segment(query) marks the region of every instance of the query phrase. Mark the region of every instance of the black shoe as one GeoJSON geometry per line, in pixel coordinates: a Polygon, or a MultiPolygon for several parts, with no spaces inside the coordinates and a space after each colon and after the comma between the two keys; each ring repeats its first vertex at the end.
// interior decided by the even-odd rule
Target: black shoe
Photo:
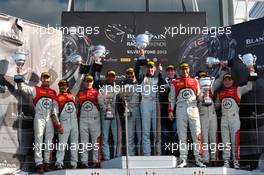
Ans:
{"type": "Polygon", "coordinates": [[[205,162],[203,164],[207,166],[205,167],[211,167],[211,162],[205,162]]]}
{"type": "Polygon", "coordinates": [[[94,162],[90,164],[89,167],[90,168],[100,168],[100,163],[94,163],[94,162]]]}
{"type": "Polygon", "coordinates": [[[80,163],[79,168],[86,169],[84,168],[88,168],[88,164],[86,163],[80,163]]]}
{"type": "Polygon", "coordinates": [[[211,161],[211,167],[218,167],[218,162],[214,160],[215,161],[211,161]]]}

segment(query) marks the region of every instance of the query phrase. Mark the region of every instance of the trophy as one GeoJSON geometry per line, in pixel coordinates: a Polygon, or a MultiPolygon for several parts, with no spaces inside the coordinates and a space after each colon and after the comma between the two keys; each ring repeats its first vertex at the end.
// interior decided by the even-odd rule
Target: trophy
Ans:
{"type": "Polygon", "coordinates": [[[206,65],[210,68],[214,67],[216,65],[220,64],[220,60],[214,57],[207,57],[206,61],[206,65]]]}
{"type": "Polygon", "coordinates": [[[254,55],[250,53],[247,53],[243,55],[243,56],[239,54],[238,56],[239,58],[243,63],[244,64],[246,65],[250,73],[250,77],[256,77],[257,79],[258,75],[255,71],[254,67],[256,63],[257,58],[256,55],[254,55]]]}
{"type": "Polygon", "coordinates": [[[114,93],[110,92],[106,92],[105,97],[105,103],[106,109],[105,120],[113,120],[114,118],[113,112],[112,109],[112,105],[113,101],[114,93]]]}
{"type": "Polygon", "coordinates": [[[143,53],[140,53],[140,57],[138,58],[139,64],[143,66],[147,64],[147,61],[144,55],[144,50],[146,49],[146,48],[150,43],[150,41],[153,37],[152,33],[151,35],[147,30],[145,33],[137,35],[136,37],[132,39],[132,45],[133,45],[138,49],[139,49],[140,52],[143,52],[143,53]]]}
{"type": "Polygon", "coordinates": [[[137,35],[136,37],[132,39],[132,42],[134,46],[138,49],[145,49],[150,43],[150,41],[153,37],[152,33],[151,35],[147,30],[145,33],[137,35]]]}
{"type": "Polygon", "coordinates": [[[215,80],[215,78],[213,77],[203,77],[199,79],[199,83],[204,96],[203,95],[203,100],[202,104],[205,106],[209,106],[213,104],[211,103],[213,103],[212,98],[211,98],[209,93],[212,87],[213,83],[215,80]]]}
{"type": "Polygon", "coordinates": [[[122,98],[125,102],[126,111],[129,117],[130,116],[132,115],[130,109],[129,111],[128,107],[133,107],[134,103],[133,105],[132,99],[135,94],[133,92],[133,88],[131,86],[134,86],[130,84],[127,84],[122,87],[121,96],[122,98]],[[132,90],[130,89],[132,88],[132,90]]]}
{"type": "MultiPolygon", "coordinates": [[[[18,68],[18,69],[22,69],[23,65],[24,66],[26,59],[26,55],[28,55],[24,52],[19,51],[15,52],[13,58],[18,68]]],[[[24,76],[20,74],[19,70],[17,73],[18,73],[18,74],[14,76],[14,81],[17,83],[24,82],[24,76]]]]}
{"type": "Polygon", "coordinates": [[[78,53],[74,52],[72,53],[68,56],[66,61],[64,62],[70,62],[74,64],[78,65],[82,63],[82,58],[78,53]]]}
{"type": "Polygon", "coordinates": [[[88,74],[90,69],[90,65],[89,65],[82,63],[82,59],[81,55],[80,55],[76,52],[71,53],[68,57],[67,55],[67,60],[64,62],[70,62],[76,65],[80,65],[79,73],[82,74],[88,74]]]}
{"type": "Polygon", "coordinates": [[[92,67],[92,72],[101,72],[102,68],[102,61],[101,63],[102,58],[105,58],[108,53],[109,55],[109,51],[107,50],[106,50],[105,46],[101,45],[97,45],[98,46],[95,46],[93,53],[92,51],[93,62],[94,60],[92,67]]]}

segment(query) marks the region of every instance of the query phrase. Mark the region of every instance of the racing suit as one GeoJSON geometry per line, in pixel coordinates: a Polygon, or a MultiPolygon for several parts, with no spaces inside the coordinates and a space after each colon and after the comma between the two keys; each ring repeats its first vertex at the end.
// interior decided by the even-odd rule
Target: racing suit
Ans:
{"type": "Polygon", "coordinates": [[[56,165],[63,165],[63,163],[65,152],[65,148],[69,148],[71,147],[75,149],[70,149],[71,153],[71,164],[74,168],[75,167],[77,166],[78,156],[78,137],[79,133],[78,130],[77,113],[75,105],[75,99],[71,92],[70,91],[63,93],[59,93],[57,97],[58,106],[60,115],[59,114],[59,119],[62,127],[64,131],[64,133],[58,135],[59,141],[59,146],[56,155],[56,165]],[[69,138],[70,140],[70,145],[67,146],[68,142],[69,138]]]}
{"type": "Polygon", "coordinates": [[[50,154],[53,148],[53,142],[52,142],[54,135],[54,125],[57,129],[61,127],[57,116],[56,105],[56,91],[48,87],[37,86],[33,87],[27,86],[26,84],[22,83],[18,83],[18,89],[27,94],[32,96],[35,108],[34,127],[34,158],[36,165],[40,165],[43,164],[42,150],[44,149],[44,163],[50,163],[50,154]],[[45,138],[44,143],[43,142],[43,137],[45,138]],[[45,144],[44,148],[42,148],[43,144],[45,144]]]}
{"type": "Polygon", "coordinates": [[[172,83],[169,95],[169,112],[173,112],[173,108],[176,102],[176,113],[177,131],[179,138],[180,160],[187,160],[188,153],[187,136],[187,132],[188,122],[190,129],[192,138],[194,145],[193,150],[196,161],[200,161],[200,156],[202,153],[202,147],[201,142],[202,142],[199,112],[197,105],[197,100],[196,100],[200,93],[200,89],[198,81],[196,79],[189,77],[183,77],[175,79],[172,83]]]}
{"type": "MultiPolygon", "coordinates": [[[[217,131],[217,117],[215,109],[214,103],[208,106],[202,104],[203,99],[203,95],[204,93],[202,87],[198,105],[199,109],[201,127],[202,135],[202,142],[205,149],[203,151],[203,162],[209,163],[209,159],[211,158],[212,161],[218,160],[218,151],[217,146],[218,142],[217,131]],[[210,157],[209,155],[209,149],[211,149],[210,152],[210,157]],[[209,143],[210,144],[212,145],[210,147],[209,143]]],[[[217,79],[213,84],[211,89],[209,92],[209,96],[213,103],[213,94],[221,85],[223,76],[225,72],[226,71],[222,71],[220,75],[217,79]]]]}
{"type": "Polygon", "coordinates": [[[143,155],[150,156],[151,154],[150,133],[152,127],[153,137],[153,147],[154,155],[160,155],[161,151],[160,130],[161,130],[160,121],[159,105],[158,94],[159,76],[152,76],[141,74],[139,73],[141,72],[139,63],[137,61],[136,65],[135,72],[136,77],[141,88],[141,101],[140,106],[142,125],[142,137],[143,155]]]}
{"type": "Polygon", "coordinates": [[[105,120],[106,110],[101,111],[102,130],[102,151],[103,159],[105,160],[109,160],[110,158],[110,150],[108,141],[109,139],[109,131],[111,127],[111,129],[112,134],[114,143],[113,147],[114,151],[114,157],[118,157],[122,155],[121,148],[122,140],[121,142],[122,136],[122,132],[120,119],[117,111],[116,98],[118,93],[114,91],[114,86],[110,84],[106,84],[101,87],[99,92],[102,94],[102,98],[104,102],[104,108],[106,108],[109,99],[106,99],[107,95],[112,95],[111,104],[111,110],[114,117],[114,119],[110,120],[105,120]]]}
{"type": "MultiPolygon", "coordinates": [[[[128,150],[129,156],[133,156],[136,155],[136,149],[137,151],[137,155],[140,155],[141,153],[141,117],[140,112],[139,97],[139,93],[135,91],[137,86],[137,81],[132,82],[126,81],[123,84],[123,85],[130,94],[127,98],[129,115],[128,118],[128,147],[129,145],[128,150]],[[136,134],[137,146],[135,143],[135,136],[136,134]]],[[[123,101],[125,97],[121,94],[121,95],[120,95],[123,101]]]]}
{"type": "Polygon", "coordinates": [[[234,86],[230,88],[225,88],[219,92],[219,99],[221,103],[222,118],[221,119],[221,128],[222,142],[224,143],[223,158],[225,160],[230,160],[230,149],[232,150],[233,161],[234,160],[239,160],[240,156],[240,127],[239,110],[239,106],[241,98],[242,95],[246,93],[252,89],[252,82],[248,82],[247,85],[239,87],[240,86],[234,86]],[[232,147],[233,148],[230,148],[230,141],[231,141],[232,147]]]}
{"type": "Polygon", "coordinates": [[[83,164],[87,165],[88,161],[88,153],[87,146],[84,146],[85,145],[90,144],[89,141],[89,137],[91,136],[92,149],[93,155],[92,157],[93,163],[100,163],[101,159],[101,150],[100,141],[101,129],[100,112],[100,108],[103,109],[103,103],[99,93],[96,89],[90,88],[92,89],[88,89],[80,91],[77,95],[77,100],[78,108],[80,116],[79,115],[80,121],[79,119],[80,135],[80,143],[84,144],[80,155],[80,159],[83,164]]]}

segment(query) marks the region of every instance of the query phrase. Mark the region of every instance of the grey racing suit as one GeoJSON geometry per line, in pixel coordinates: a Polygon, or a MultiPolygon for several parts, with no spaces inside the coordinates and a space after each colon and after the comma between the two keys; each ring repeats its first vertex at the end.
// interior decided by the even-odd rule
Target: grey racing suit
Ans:
{"type": "Polygon", "coordinates": [[[160,132],[161,126],[157,116],[158,114],[157,109],[159,109],[157,105],[159,105],[158,100],[158,90],[155,93],[154,89],[158,89],[158,81],[158,77],[153,76],[147,77],[149,76],[145,76],[140,84],[142,88],[141,97],[141,102],[140,106],[142,121],[142,136],[143,154],[149,156],[151,155],[150,132],[152,127],[153,139],[153,145],[154,155],[159,155],[161,151],[161,148],[160,137],[157,135],[161,133],[160,132]]]}
{"type": "MultiPolygon", "coordinates": [[[[138,85],[136,81],[132,83],[126,82],[124,82],[123,86],[125,87],[128,97],[127,97],[129,115],[128,118],[128,150],[129,156],[133,156],[136,155],[136,151],[137,151],[137,155],[140,155],[141,153],[141,119],[139,98],[139,94],[140,93],[136,92],[137,85],[138,85]],[[136,135],[137,144],[135,144],[135,137],[136,135]]],[[[125,98],[124,94],[121,93],[120,96],[124,102],[125,98]]]]}
{"type": "Polygon", "coordinates": [[[44,163],[50,163],[50,154],[53,148],[54,126],[53,122],[52,121],[51,116],[54,116],[57,123],[59,123],[58,116],[57,118],[56,103],[56,91],[48,87],[43,87],[39,86],[31,87],[23,83],[18,83],[18,89],[27,94],[32,96],[35,107],[34,128],[34,158],[36,165],[44,164],[43,163],[42,151],[44,148],[44,163]],[[44,137],[45,139],[43,144],[43,141],[44,137]]]}
{"type": "Polygon", "coordinates": [[[89,145],[87,146],[87,144],[92,144],[92,154],[93,152],[92,159],[93,163],[99,163],[101,160],[101,149],[100,142],[101,128],[100,113],[100,109],[104,110],[103,109],[103,102],[100,94],[96,89],[90,88],[92,89],[88,89],[80,91],[77,95],[77,102],[79,110],[80,116],[79,115],[80,121],[79,119],[80,135],[80,142],[83,146],[80,151],[80,159],[82,163],[87,165],[88,161],[88,151],[87,147],[90,147],[89,145]],[[91,136],[91,142],[88,141],[91,136]]]}
{"type": "Polygon", "coordinates": [[[70,149],[71,155],[71,165],[76,167],[77,166],[78,158],[78,137],[79,133],[78,126],[77,117],[77,113],[75,105],[75,99],[73,95],[69,92],[65,92],[67,93],[60,93],[57,97],[58,107],[60,112],[59,119],[62,127],[64,131],[64,133],[58,135],[59,141],[59,145],[57,149],[56,158],[56,165],[61,164],[59,165],[63,165],[63,162],[65,154],[66,149],[70,149]],[[68,146],[68,140],[70,140],[70,144],[68,146]]]}
{"type": "Polygon", "coordinates": [[[114,143],[113,147],[114,153],[114,157],[118,157],[122,155],[122,151],[121,153],[122,147],[122,132],[120,119],[117,111],[116,100],[117,95],[119,92],[114,91],[114,86],[110,84],[107,84],[102,87],[101,87],[99,92],[102,94],[102,98],[104,102],[104,110],[109,104],[114,118],[112,120],[108,120],[105,118],[106,112],[106,110],[101,111],[102,132],[102,151],[103,159],[105,160],[109,160],[110,158],[110,149],[108,139],[109,141],[109,132],[111,127],[111,129],[112,134],[114,143]]]}
{"type": "Polygon", "coordinates": [[[252,82],[248,82],[247,85],[243,86],[234,86],[230,88],[225,88],[219,92],[219,99],[221,103],[222,118],[221,119],[221,126],[222,142],[224,143],[223,158],[225,160],[230,160],[230,150],[232,150],[233,161],[234,160],[239,160],[240,156],[240,127],[239,110],[239,106],[241,98],[241,96],[251,90],[252,90],[252,82]],[[232,144],[232,147],[229,145],[232,144]]]}
{"type": "Polygon", "coordinates": [[[173,112],[173,108],[176,102],[176,113],[177,131],[179,138],[180,160],[187,160],[188,150],[192,149],[193,150],[196,161],[199,161],[201,158],[202,151],[200,119],[197,104],[197,98],[200,94],[200,89],[199,84],[197,80],[193,78],[188,77],[186,78],[178,78],[172,81],[172,84],[170,88],[169,99],[169,112],[173,112]],[[187,131],[188,123],[193,141],[194,146],[190,148],[187,142],[187,131]]]}
{"type": "MultiPolygon", "coordinates": [[[[209,162],[211,156],[211,160],[218,160],[218,150],[217,143],[218,145],[217,122],[217,117],[214,103],[208,106],[202,104],[204,91],[202,87],[201,88],[201,92],[200,94],[198,108],[199,106],[200,121],[201,125],[202,139],[203,147],[206,149],[203,149],[203,162],[209,162]],[[209,155],[209,149],[211,154],[209,155]]],[[[219,77],[213,82],[212,87],[210,91],[209,96],[213,103],[213,95],[215,91],[219,88],[222,82],[223,74],[224,76],[225,71],[222,71],[219,77]]]]}

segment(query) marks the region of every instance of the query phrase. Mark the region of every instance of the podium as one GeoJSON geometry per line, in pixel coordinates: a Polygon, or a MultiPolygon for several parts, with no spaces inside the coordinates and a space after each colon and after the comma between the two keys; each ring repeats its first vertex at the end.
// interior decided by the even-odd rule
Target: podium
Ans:
{"type": "Polygon", "coordinates": [[[43,175],[84,175],[82,174],[91,175],[173,175],[177,174],[184,175],[203,175],[201,174],[208,175],[212,174],[217,175],[246,175],[250,174],[259,175],[263,175],[263,172],[260,172],[260,170],[249,171],[243,170],[238,170],[233,168],[215,167],[203,168],[197,167],[175,168],[177,164],[177,158],[173,156],[128,156],[129,169],[126,169],[126,156],[121,157],[110,160],[101,162],[101,169],[67,169],[47,172],[43,175]]]}
{"type": "MultiPolygon", "coordinates": [[[[174,156],[129,156],[128,159],[128,167],[132,169],[145,168],[175,168],[177,164],[177,158],[174,156]]],[[[106,161],[104,161],[101,163],[101,167],[104,169],[114,168],[115,169],[126,169],[126,156],[121,156],[123,157],[120,157],[106,161]]]]}

